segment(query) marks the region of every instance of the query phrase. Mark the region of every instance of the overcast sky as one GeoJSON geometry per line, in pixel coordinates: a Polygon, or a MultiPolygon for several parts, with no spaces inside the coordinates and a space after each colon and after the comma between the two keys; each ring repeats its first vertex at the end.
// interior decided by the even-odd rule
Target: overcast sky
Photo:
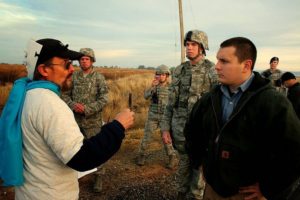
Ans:
{"type": "MultiPolygon", "coordinates": [[[[29,39],[54,38],[68,44],[70,49],[78,50],[82,47],[89,47],[95,50],[97,61],[94,65],[101,66],[111,66],[138,67],[139,65],[156,66],[163,64],[174,67],[180,63],[180,39],[178,9],[178,0],[58,0],[0,0],[0,62],[11,63],[22,63],[26,46],[29,39]]],[[[261,70],[269,67],[269,61],[271,57],[278,56],[280,60],[279,68],[285,71],[300,71],[300,0],[210,0],[206,1],[198,0],[183,0],[184,30],[198,29],[204,31],[208,34],[210,51],[207,52],[207,58],[216,63],[215,56],[221,42],[231,37],[242,36],[249,38],[256,44],[258,51],[257,70],[261,70]]]]}

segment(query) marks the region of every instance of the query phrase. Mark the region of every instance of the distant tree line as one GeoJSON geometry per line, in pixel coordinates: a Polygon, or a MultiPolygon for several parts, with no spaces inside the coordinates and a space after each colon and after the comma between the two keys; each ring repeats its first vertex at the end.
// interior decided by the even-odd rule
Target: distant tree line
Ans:
{"type": "Polygon", "coordinates": [[[140,65],[139,64],[138,69],[145,69],[154,70],[156,68],[154,67],[147,67],[144,65],[140,65]]]}

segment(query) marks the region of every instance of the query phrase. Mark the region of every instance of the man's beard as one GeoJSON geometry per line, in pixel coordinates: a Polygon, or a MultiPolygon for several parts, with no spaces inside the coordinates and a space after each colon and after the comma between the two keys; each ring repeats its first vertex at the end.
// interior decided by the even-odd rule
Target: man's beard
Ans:
{"type": "Polygon", "coordinates": [[[83,67],[81,66],[82,71],[89,71],[92,67],[92,65],[88,65],[90,66],[85,66],[83,67]]]}
{"type": "Polygon", "coordinates": [[[67,77],[65,81],[63,83],[61,89],[62,92],[67,91],[71,88],[72,84],[72,79],[69,77],[72,76],[72,73],[71,75],[67,77]]]}

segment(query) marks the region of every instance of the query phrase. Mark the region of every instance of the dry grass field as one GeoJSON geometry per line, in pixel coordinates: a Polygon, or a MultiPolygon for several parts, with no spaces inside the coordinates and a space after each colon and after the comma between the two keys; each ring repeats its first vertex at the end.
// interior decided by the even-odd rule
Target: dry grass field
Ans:
{"type": "MultiPolygon", "coordinates": [[[[131,75],[153,73],[153,70],[141,69],[121,68],[107,68],[95,67],[95,69],[105,76],[106,80],[116,80],[120,78],[126,77],[131,75]]],[[[9,82],[13,82],[17,79],[21,77],[27,76],[27,71],[25,66],[24,65],[16,64],[0,64],[0,84],[2,83],[9,82]]],[[[80,68],[75,66],[75,70],[79,70],[80,68]]]]}
{"type": "MultiPolygon", "coordinates": [[[[121,78],[128,77],[133,75],[144,74],[153,74],[153,70],[141,69],[135,69],[117,68],[98,68],[97,66],[96,70],[103,74],[107,81],[108,80],[117,80],[121,78]]],[[[75,69],[78,70],[78,69],[79,68],[75,69]]]]}
{"type": "Polygon", "coordinates": [[[153,77],[153,74],[145,73],[139,74],[131,75],[126,77],[115,80],[107,80],[107,84],[109,88],[109,101],[105,108],[103,112],[104,121],[110,121],[115,114],[121,110],[128,107],[128,101],[130,92],[132,96],[132,106],[136,114],[137,122],[136,120],[134,128],[143,128],[148,108],[149,102],[144,99],[144,90],[150,86],[151,81],[153,77]]]}
{"type": "Polygon", "coordinates": [[[27,76],[27,71],[25,66],[24,65],[20,65],[0,64],[0,85],[2,85],[7,82],[13,82],[17,79],[21,77],[27,76]]]}

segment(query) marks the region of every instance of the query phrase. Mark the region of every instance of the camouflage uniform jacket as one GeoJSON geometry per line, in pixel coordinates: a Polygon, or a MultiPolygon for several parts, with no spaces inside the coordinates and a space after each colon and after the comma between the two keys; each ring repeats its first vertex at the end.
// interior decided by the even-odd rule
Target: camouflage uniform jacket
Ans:
{"type": "MultiPolygon", "coordinates": [[[[165,106],[167,105],[168,99],[168,93],[169,93],[168,89],[169,83],[165,84],[167,85],[162,85],[160,84],[154,87],[152,87],[148,89],[144,92],[144,98],[146,99],[150,99],[151,101],[149,108],[149,113],[157,114],[162,115],[164,112],[165,106]]],[[[161,116],[160,117],[161,119],[161,116]]]]}
{"type": "Polygon", "coordinates": [[[271,69],[268,69],[264,71],[261,74],[263,77],[268,79],[271,80],[272,83],[275,87],[275,81],[280,79],[282,74],[281,70],[275,69],[276,70],[272,72],[271,69]]]}
{"type": "MultiPolygon", "coordinates": [[[[192,66],[189,61],[185,62],[175,68],[173,75],[171,84],[169,88],[169,100],[164,113],[161,125],[161,131],[171,131],[171,125],[172,121],[177,120],[183,120],[183,123],[178,123],[182,126],[179,130],[183,129],[188,116],[195,102],[200,99],[203,94],[207,92],[211,89],[213,85],[217,84],[217,77],[216,73],[214,69],[214,63],[206,59],[203,59],[196,64],[192,66]],[[173,119],[175,114],[177,119],[173,119]]],[[[179,134],[183,137],[183,133],[179,134]]]]}
{"type": "Polygon", "coordinates": [[[276,90],[280,92],[281,93],[286,96],[287,94],[286,95],[287,91],[286,89],[282,84],[281,86],[281,81],[280,81],[282,73],[282,71],[278,69],[275,69],[272,73],[271,69],[268,69],[264,71],[261,74],[263,77],[268,79],[271,80],[272,85],[276,88],[276,90]]]}
{"type": "Polygon", "coordinates": [[[108,101],[108,88],[105,82],[105,78],[100,73],[95,71],[93,67],[92,72],[85,76],[81,70],[73,73],[72,80],[72,88],[67,92],[63,94],[62,98],[68,105],[72,110],[75,104],[76,103],[80,103],[84,104],[85,108],[84,114],[80,114],[74,112],[75,118],[80,128],[84,129],[97,128],[102,126],[102,117],[101,112],[108,101]]]}

